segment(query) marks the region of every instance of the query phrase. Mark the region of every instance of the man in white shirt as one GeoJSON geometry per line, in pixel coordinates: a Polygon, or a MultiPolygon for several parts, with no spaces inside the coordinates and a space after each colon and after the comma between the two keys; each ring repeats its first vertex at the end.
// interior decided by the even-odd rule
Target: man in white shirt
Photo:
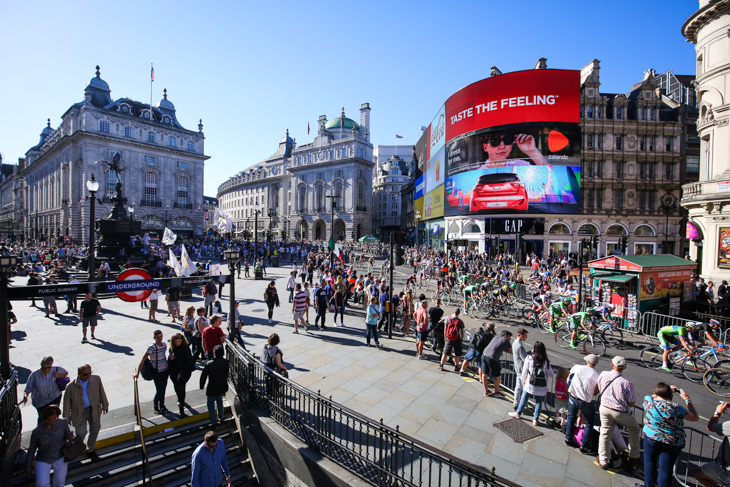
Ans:
{"type": "Polygon", "coordinates": [[[512,352],[515,372],[517,377],[514,394],[513,410],[517,411],[523,389],[523,384],[520,379],[522,375],[522,370],[527,353],[523,343],[527,339],[528,333],[526,329],[520,327],[517,331],[517,337],[512,344],[512,352]]]}
{"type": "Polygon", "coordinates": [[[579,446],[581,453],[587,454],[592,453],[593,448],[589,440],[593,425],[595,414],[595,408],[592,401],[598,380],[599,374],[594,370],[600,358],[594,354],[590,354],[585,357],[586,365],[576,365],[571,368],[569,378],[569,409],[566,428],[565,444],[569,446],[579,446]],[[586,422],[581,445],[577,445],[573,438],[574,427],[579,409],[583,412],[586,422]]]}

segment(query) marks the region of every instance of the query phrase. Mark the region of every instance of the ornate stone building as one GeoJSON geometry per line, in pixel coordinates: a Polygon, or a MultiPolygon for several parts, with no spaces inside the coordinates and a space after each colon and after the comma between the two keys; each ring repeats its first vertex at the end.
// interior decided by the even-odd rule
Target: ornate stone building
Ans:
{"type": "Polygon", "coordinates": [[[700,264],[700,276],[717,282],[730,279],[730,113],[729,109],[730,87],[726,82],[730,69],[730,50],[728,46],[728,32],[730,28],[730,0],[699,0],[699,9],[685,23],[682,28],[683,35],[696,46],[696,88],[699,104],[699,117],[697,121],[697,129],[700,140],[699,182],[684,185],[681,205],[689,211],[689,220],[696,231],[695,244],[691,246],[691,257],[700,264]]]}
{"type": "Polygon", "coordinates": [[[241,171],[220,185],[217,196],[221,210],[231,215],[239,235],[253,238],[254,224],[258,224],[256,237],[271,229],[272,237],[302,240],[328,240],[333,234],[338,239],[355,239],[372,233],[371,203],[372,198],[373,147],[370,141],[370,105],[364,102],[360,109],[360,124],[346,117],[343,109],[341,115],[328,121],[325,115],[319,117],[316,137],[311,143],[300,146],[286,133],[279,143],[279,148],[272,156],[241,171]],[[332,200],[335,204],[333,217],[332,200]]]}
{"type": "Polygon", "coordinates": [[[403,208],[401,200],[401,189],[408,181],[411,171],[405,161],[394,154],[387,160],[381,163],[376,170],[373,185],[372,205],[373,209],[373,223],[376,235],[384,242],[388,242],[390,233],[396,233],[400,239],[402,235],[401,215],[403,208]]]}
{"type": "Polygon", "coordinates": [[[116,152],[121,154],[123,190],[136,219],[142,219],[142,230],[161,235],[165,224],[182,236],[203,235],[203,200],[204,164],[208,157],[204,155],[204,138],[202,122],[198,125],[198,132],[185,129],[177,119],[175,106],[168,100],[166,89],[162,100],[154,107],[125,97],[112,101],[109,85],[101,78],[98,65],[96,74],[85,89],[83,101],[73,104],[62,116],[61,125],[54,130],[50,123],[42,130],[39,142],[26,152],[24,164],[18,174],[25,181],[24,199],[22,203],[23,231],[26,237],[51,242],[66,235],[78,242],[87,242],[90,218],[87,183],[93,173],[101,185],[97,195],[103,202],[97,206],[96,219],[109,213],[116,179],[113,171],[104,172],[104,165],[97,162],[111,159],[116,152]]]}

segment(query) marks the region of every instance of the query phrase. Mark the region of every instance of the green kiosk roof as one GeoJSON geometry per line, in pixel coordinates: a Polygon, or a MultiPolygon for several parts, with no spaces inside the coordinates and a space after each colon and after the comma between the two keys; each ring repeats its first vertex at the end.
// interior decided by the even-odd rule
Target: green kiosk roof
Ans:
{"type": "Polygon", "coordinates": [[[637,274],[616,274],[601,272],[597,272],[589,275],[592,278],[600,279],[602,280],[611,282],[624,283],[628,281],[637,277],[637,274]]]}

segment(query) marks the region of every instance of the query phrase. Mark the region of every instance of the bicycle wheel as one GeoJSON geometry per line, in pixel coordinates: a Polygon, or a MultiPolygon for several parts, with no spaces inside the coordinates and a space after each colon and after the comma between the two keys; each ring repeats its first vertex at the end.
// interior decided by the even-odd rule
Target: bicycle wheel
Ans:
{"type": "Polygon", "coordinates": [[[722,397],[730,397],[730,361],[720,361],[711,369],[707,370],[703,378],[703,382],[705,385],[712,393],[722,397]]]}
{"type": "Polygon", "coordinates": [[[698,383],[702,381],[706,371],[712,368],[702,357],[698,357],[696,358],[688,358],[683,361],[681,369],[684,376],[690,381],[698,383]]]}
{"type": "Polygon", "coordinates": [[[538,326],[540,332],[547,334],[551,334],[550,331],[549,319],[547,317],[539,321],[538,326]]]}
{"type": "Polygon", "coordinates": [[[649,368],[660,368],[663,364],[663,350],[658,347],[648,346],[643,349],[640,354],[640,359],[643,365],[649,368]]]}
{"type": "Polygon", "coordinates": [[[523,310],[523,316],[522,314],[523,322],[524,324],[530,326],[535,326],[537,317],[535,312],[532,309],[528,308],[523,310]]]}
{"type": "Polygon", "coordinates": [[[601,331],[601,339],[609,346],[616,348],[621,348],[624,344],[623,339],[624,337],[623,332],[620,328],[616,327],[609,327],[601,331]]]}
{"type": "Polygon", "coordinates": [[[561,326],[554,335],[557,345],[562,348],[568,348],[571,342],[572,330],[565,326],[561,326]]]}
{"type": "Polygon", "coordinates": [[[587,335],[583,341],[583,349],[586,354],[594,354],[600,357],[604,355],[606,351],[606,343],[602,340],[598,334],[594,333],[587,335]]]}
{"type": "Polygon", "coordinates": [[[471,343],[472,338],[472,334],[470,331],[466,330],[464,330],[464,335],[463,342],[464,344],[468,344],[471,343]]]}

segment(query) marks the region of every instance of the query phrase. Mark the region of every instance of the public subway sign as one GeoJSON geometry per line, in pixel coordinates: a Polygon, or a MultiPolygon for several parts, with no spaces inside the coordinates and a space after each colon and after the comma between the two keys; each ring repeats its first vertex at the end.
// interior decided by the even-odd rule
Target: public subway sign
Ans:
{"type": "Polygon", "coordinates": [[[543,235],[545,218],[495,218],[487,221],[491,221],[491,234],[514,234],[537,235],[543,235]]]}
{"type": "Polygon", "coordinates": [[[174,287],[202,287],[212,280],[225,283],[230,283],[230,275],[212,276],[200,276],[182,277],[128,281],[124,282],[110,281],[97,281],[74,284],[31,286],[11,286],[7,288],[8,299],[13,300],[53,296],[93,293],[99,293],[103,294],[142,291],[146,289],[159,289],[164,290],[174,287]]]}

